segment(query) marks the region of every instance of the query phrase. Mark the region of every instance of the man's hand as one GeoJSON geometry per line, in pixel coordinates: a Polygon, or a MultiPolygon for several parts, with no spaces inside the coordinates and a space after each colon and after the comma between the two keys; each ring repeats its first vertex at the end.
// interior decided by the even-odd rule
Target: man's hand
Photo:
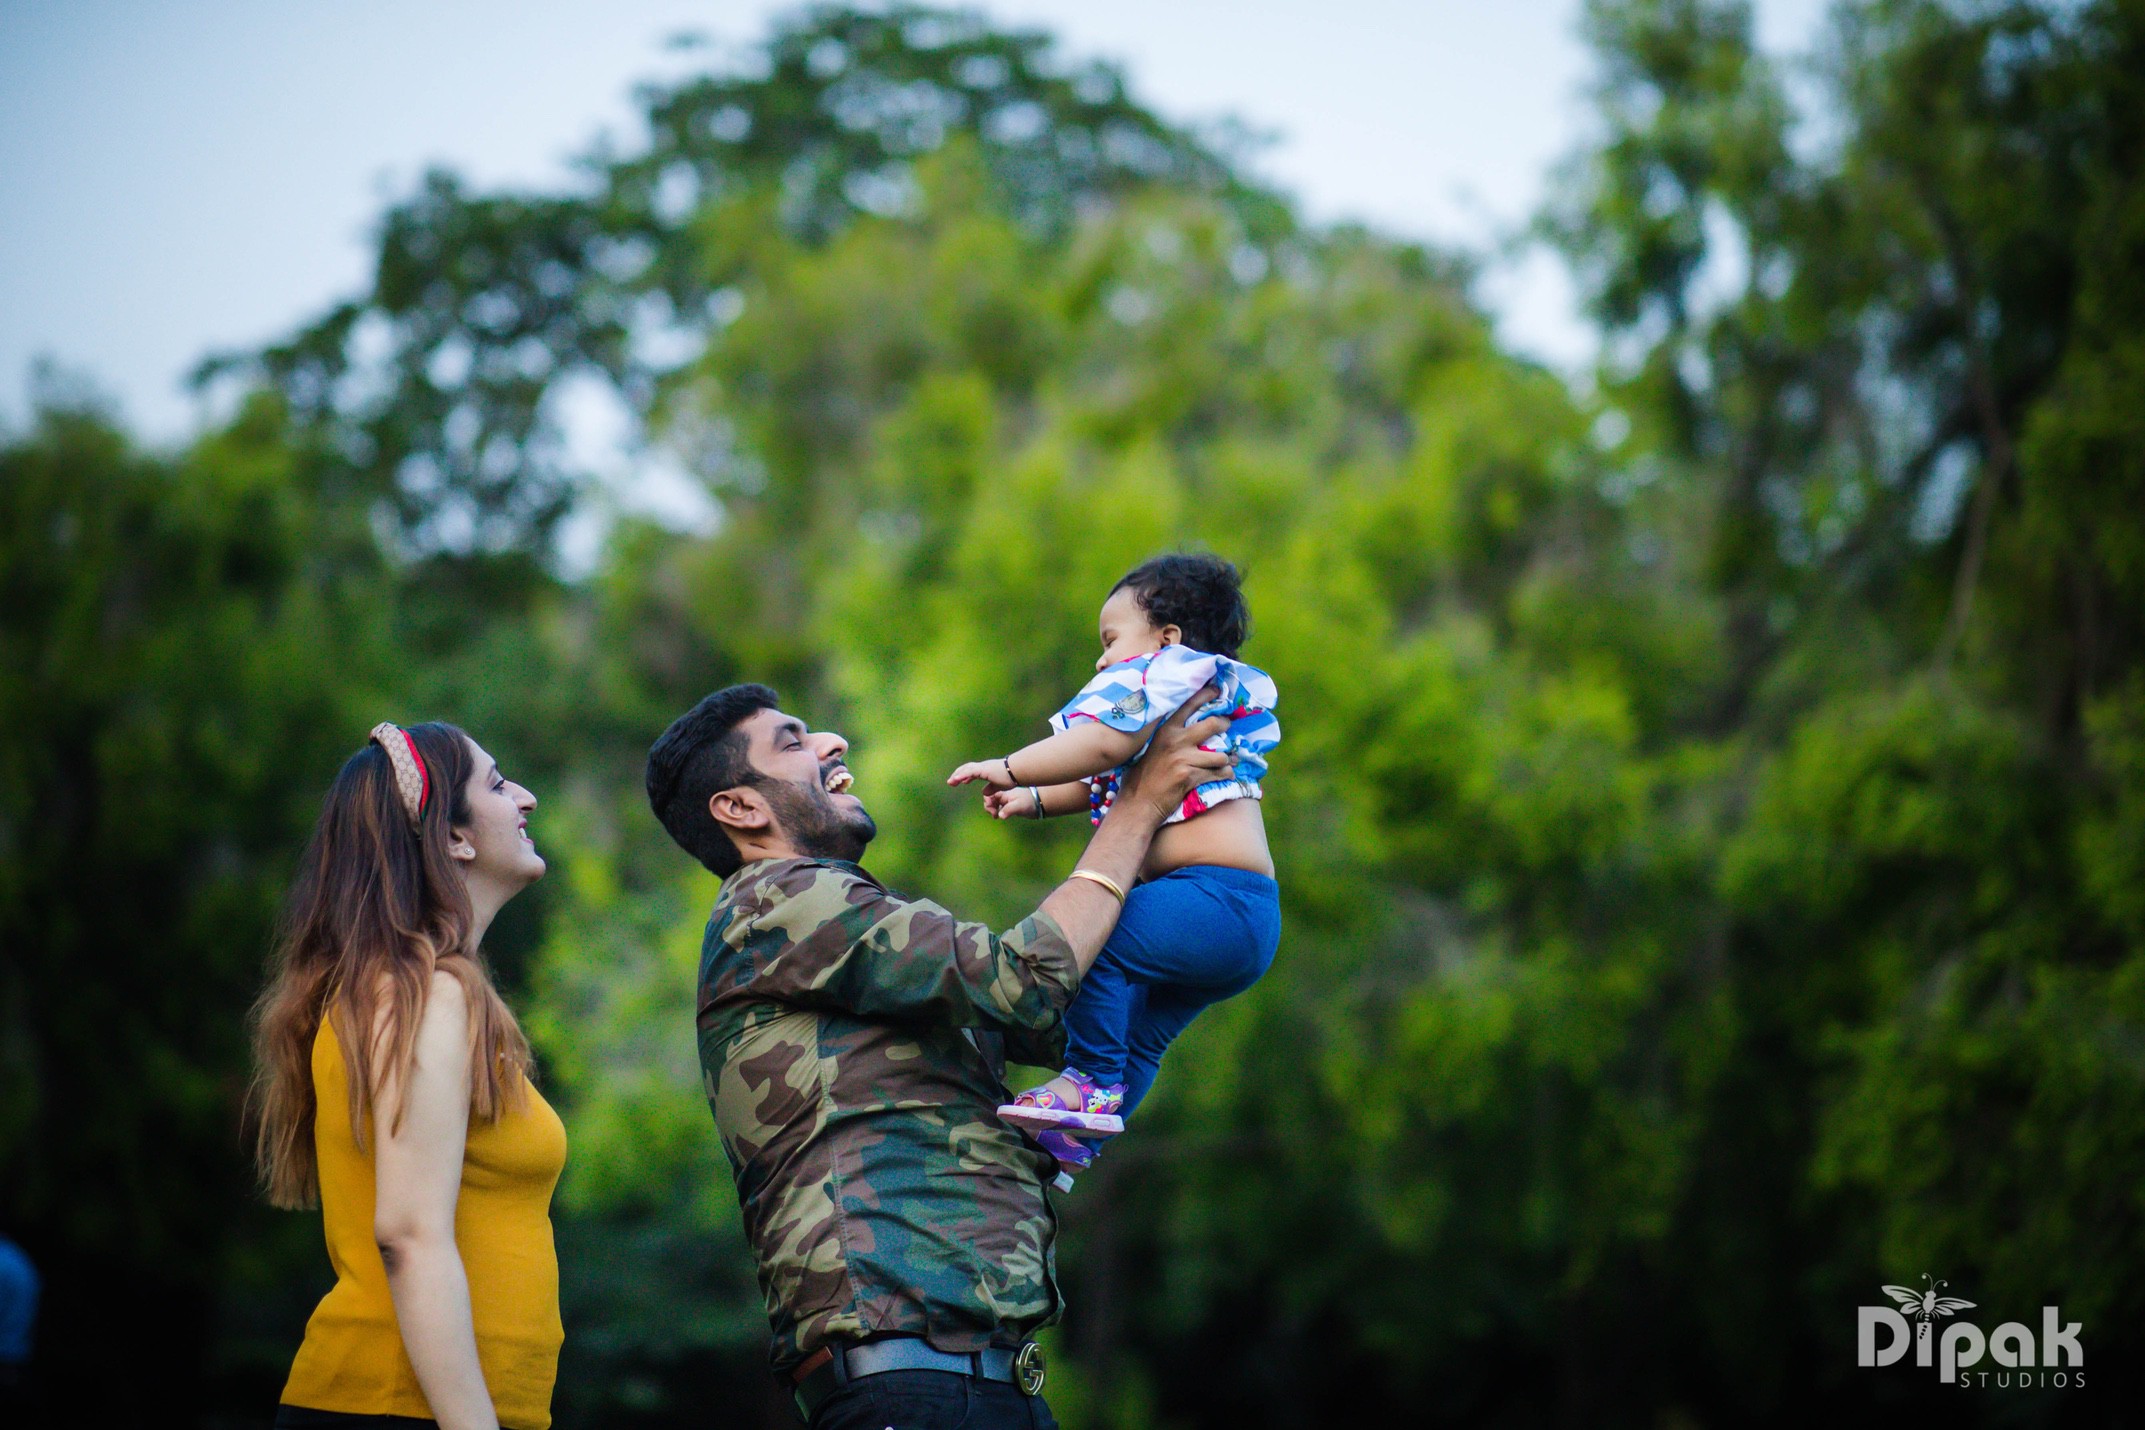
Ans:
{"type": "MultiPolygon", "coordinates": [[[[1079,860],[1079,867],[1109,877],[1121,891],[1132,888],[1158,828],[1196,785],[1227,776],[1233,765],[1225,753],[1200,748],[1201,742],[1226,728],[1227,718],[1218,716],[1192,722],[1191,714],[1219,695],[1210,684],[1156,730],[1146,752],[1127,769],[1115,801],[1079,860]]],[[[1085,977],[1121,913],[1121,899],[1088,879],[1070,879],[1044,900],[1040,911],[1054,919],[1067,936],[1078,970],[1085,977]]]]}
{"type": "Polygon", "coordinates": [[[1228,717],[1220,714],[1191,723],[1191,714],[1219,697],[1219,690],[1211,683],[1185,702],[1181,709],[1157,729],[1145,753],[1127,769],[1115,804],[1149,811],[1156,826],[1169,817],[1197,785],[1229,776],[1234,766],[1227,753],[1201,748],[1202,742],[1227,729],[1228,717]]]}

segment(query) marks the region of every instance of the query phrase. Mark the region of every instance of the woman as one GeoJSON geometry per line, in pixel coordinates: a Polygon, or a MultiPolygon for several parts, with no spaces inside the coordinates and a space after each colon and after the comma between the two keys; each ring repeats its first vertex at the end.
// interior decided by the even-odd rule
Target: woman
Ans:
{"type": "Polygon", "coordinates": [[[562,1333],[549,1202],[566,1153],[563,1126],[529,1081],[529,1045],[491,981],[479,945],[498,909],[546,870],[525,828],[536,798],[503,778],[490,756],[451,724],[381,725],[342,769],[328,795],[289,901],[270,984],[255,1009],[256,1076],[253,1091],[259,1166],[270,1200],[288,1209],[320,1204],[336,1283],[312,1315],[281,1399],[279,1428],[437,1424],[450,1430],[546,1430],[562,1333]]]}

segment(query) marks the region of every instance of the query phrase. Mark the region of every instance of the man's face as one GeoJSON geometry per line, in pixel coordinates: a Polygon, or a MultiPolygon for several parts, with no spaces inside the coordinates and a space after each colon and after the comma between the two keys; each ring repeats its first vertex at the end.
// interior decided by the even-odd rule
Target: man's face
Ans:
{"type": "Polygon", "coordinates": [[[845,761],[847,740],[831,732],[810,732],[798,718],[770,709],[757,712],[745,722],[748,760],[763,778],[754,785],[766,799],[780,831],[799,852],[812,857],[857,861],[876,832],[875,823],[856,796],[847,792],[850,776],[845,761]]]}

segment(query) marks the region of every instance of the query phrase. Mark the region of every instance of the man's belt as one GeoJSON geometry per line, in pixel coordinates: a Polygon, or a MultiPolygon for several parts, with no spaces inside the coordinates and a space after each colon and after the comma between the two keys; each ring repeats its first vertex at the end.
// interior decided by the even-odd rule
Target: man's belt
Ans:
{"type": "Polygon", "coordinates": [[[967,1355],[939,1351],[917,1336],[899,1336],[858,1343],[830,1343],[802,1362],[792,1374],[796,1407],[807,1422],[825,1400],[852,1380],[900,1370],[931,1370],[1014,1384],[1027,1396],[1040,1394],[1046,1374],[1040,1345],[1030,1341],[1016,1351],[992,1346],[967,1355]]]}

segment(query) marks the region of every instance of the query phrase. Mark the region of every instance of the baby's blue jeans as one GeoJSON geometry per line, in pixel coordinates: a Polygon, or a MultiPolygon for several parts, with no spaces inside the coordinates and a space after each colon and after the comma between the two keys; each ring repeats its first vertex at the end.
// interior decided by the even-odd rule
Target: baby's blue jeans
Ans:
{"type": "Polygon", "coordinates": [[[1150,1090],[1168,1046],[1204,1008],[1250,988],[1268,969],[1278,946],[1281,923],[1277,881],[1263,875],[1220,866],[1189,866],[1135,887],[1128,895],[1117,927],[1082,983],[1066,1015],[1068,1038],[1067,1064],[1100,1084],[1126,1083],[1124,1114],[1129,1115],[1150,1090]]]}

